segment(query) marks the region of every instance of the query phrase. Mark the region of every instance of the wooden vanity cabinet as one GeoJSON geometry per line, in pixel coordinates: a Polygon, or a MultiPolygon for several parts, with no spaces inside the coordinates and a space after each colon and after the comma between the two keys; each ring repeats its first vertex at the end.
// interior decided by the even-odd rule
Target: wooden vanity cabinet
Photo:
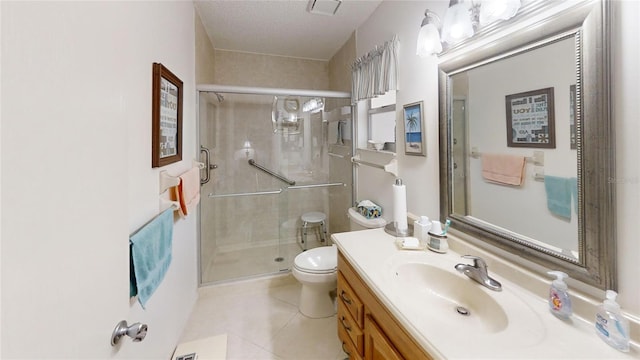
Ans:
{"type": "Polygon", "coordinates": [[[348,353],[350,359],[381,360],[415,360],[432,359],[432,357],[421,348],[403,328],[394,317],[378,299],[368,287],[340,252],[338,258],[337,300],[338,304],[338,335],[343,344],[343,350],[348,353]]]}

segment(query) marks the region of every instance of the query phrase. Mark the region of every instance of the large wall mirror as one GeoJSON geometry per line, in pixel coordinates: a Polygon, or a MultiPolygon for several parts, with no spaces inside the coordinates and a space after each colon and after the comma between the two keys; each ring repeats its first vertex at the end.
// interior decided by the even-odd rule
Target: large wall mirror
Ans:
{"type": "Polygon", "coordinates": [[[606,0],[563,2],[563,8],[551,8],[555,2],[532,2],[507,24],[499,24],[441,55],[440,76],[441,217],[451,219],[453,229],[480,240],[479,245],[496,246],[545,267],[565,271],[573,278],[602,289],[616,289],[615,264],[614,165],[613,130],[610,116],[609,83],[609,6],[606,0]]]}

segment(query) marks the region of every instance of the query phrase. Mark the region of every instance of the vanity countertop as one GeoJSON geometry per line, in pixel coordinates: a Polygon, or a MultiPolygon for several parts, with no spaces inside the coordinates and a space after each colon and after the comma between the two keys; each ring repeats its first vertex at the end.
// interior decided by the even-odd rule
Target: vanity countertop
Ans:
{"type": "Polygon", "coordinates": [[[401,250],[396,244],[397,239],[380,229],[367,230],[334,234],[332,238],[337,247],[379,299],[423,348],[437,358],[574,358],[623,359],[640,358],[640,351],[634,345],[629,353],[619,352],[601,341],[595,333],[593,322],[574,316],[568,321],[559,320],[548,311],[547,300],[489,270],[489,275],[502,283],[503,292],[495,292],[475,283],[480,289],[507,308],[514,302],[522,303],[527,307],[526,311],[507,312],[509,320],[505,329],[464,333],[464,320],[457,324],[436,324],[429,317],[426,302],[423,310],[416,307],[416,301],[407,301],[416,298],[422,287],[417,282],[415,287],[400,287],[394,279],[394,268],[403,262],[434,264],[444,269],[451,268],[451,274],[473,282],[464,275],[457,272],[453,267],[458,263],[470,263],[451,250],[444,255],[427,250],[401,250]],[[451,326],[450,332],[446,326],[451,326]]]}

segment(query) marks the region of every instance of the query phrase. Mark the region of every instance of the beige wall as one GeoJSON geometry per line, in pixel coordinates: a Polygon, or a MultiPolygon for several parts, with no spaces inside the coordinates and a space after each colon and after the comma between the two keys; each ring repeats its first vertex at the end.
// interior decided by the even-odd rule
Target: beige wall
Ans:
{"type": "Polygon", "coordinates": [[[195,44],[195,75],[196,84],[210,84],[214,83],[215,77],[215,50],[209,37],[208,36],[197,11],[194,11],[195,44]]]}
{"type": "Polygon", "coordinates": [[[356,60],[356,42],[355,31],[347,41],[334,55],[329,62],[329,89],[336,91],[342,91],[351,92],[351,79],[352,75],[351,68],[351,64],[356,60]]]}
{"type": "Polygon", "coordinates": [[[285,88],[322,90],[329,90],[328,61],[323,61],[277,56],[220,50],[215,50],[215,84],[260,87],[285,88]]]}

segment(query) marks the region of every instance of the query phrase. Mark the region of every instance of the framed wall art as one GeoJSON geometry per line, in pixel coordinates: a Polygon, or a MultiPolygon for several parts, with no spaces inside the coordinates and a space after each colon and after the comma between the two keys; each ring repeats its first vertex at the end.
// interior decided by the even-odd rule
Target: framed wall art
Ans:
{"type": "Polygon", "coordinates": [[[183,82],[169,70],[159,63],[153,63],[152,100],[152,168],[160,167],[182,160],[182,142],[183,82]]]}
{"type": "Polygon", "coordinates": [[[554,89],[551,87],[506,96],[507,143],[508,147],[555,148],[554,97],[554,89]]]}
{"type": "Polygon", "coordinates": [[[403,114],[405,137],[405,154],[409,155],[426,156],[426,143],[423,118],[423,102],[421,101],[402,106],[404,110],[403,114]]]}

